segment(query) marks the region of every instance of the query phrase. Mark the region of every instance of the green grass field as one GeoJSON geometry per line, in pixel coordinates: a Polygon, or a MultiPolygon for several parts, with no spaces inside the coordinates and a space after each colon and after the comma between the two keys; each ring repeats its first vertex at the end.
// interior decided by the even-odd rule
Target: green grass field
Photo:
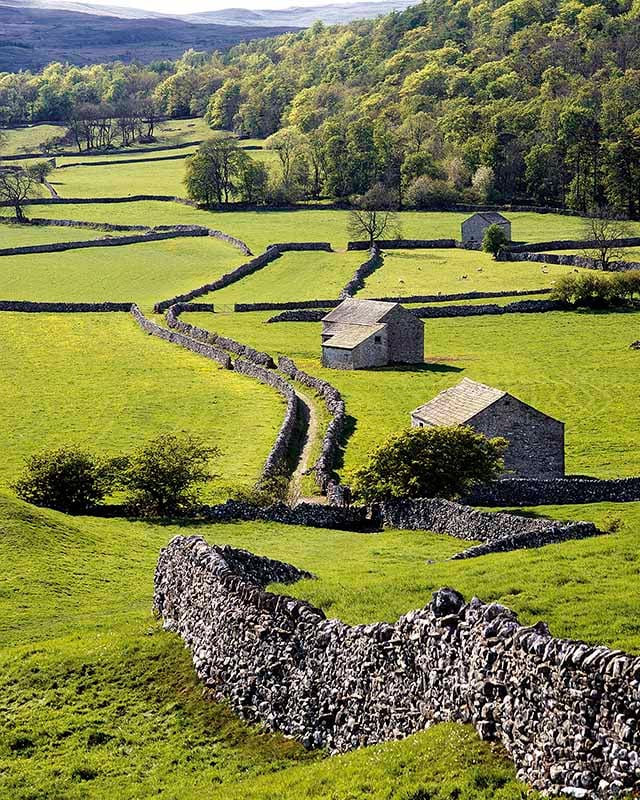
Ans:
{"type": "MultiPolygon", "coordinates": [[[[96,230],[49,226],[42,226],[10,224],[0,224],[0,249],[53,243],[67,241],[82,241],[100,238],[106,234],[96,230]]],[[[35,266],[35,256],[29,256],[29,267],[35,266]]]]}
{"type": "Polygon", "coordinates": [[[0,463],[0,484],[5,486],[18,475],[27,456],[44,449],[67,445],[78,445],[110,455],[126,451],[163,432],[189,431],[200,435],[209,443],[220,447],[223,452],[214,469],[222,478],[208,491],[211,497],[227,496],[227,486],[250,486],[256,480],[284,415],[284,406],[277,392],[235,373],[223,370],[206,359],[142,333],[127,314],[35,314],[3,313],[0,331],[0,404],[8,421],[3,434],[3,457],[0,463]]]}
{"type": "Polygon", "coordinates": [[[210,301],[223,304],[241,302],[279,302],[316,299],[335,299],[363,260],[362,253],[291,252],[285,254],[259,271],[236,283],[202,298],[203,301],[210,301]]]}
{"type": "Polygon", "coordinates": [[[512,290],[517,291],[550,287],[560,275],[571,271],[572,267],[523,262],[496,262],[486,253],[454,249],[414,251],[404,250],[385,251],[384,256],[384,265],[367,279],[364,289],[357,295],[362,298],[386,296],[467,292],[476,291],[499,291],[512,290]]]}
{"type": "MultiPolygon", "coordinates": [[[[110,221],[149,224],[191,223],[208,224],[246,240],[256,252],[270,243],[290,241],[329,241],[337,249],[344,248],[348,239],[347,228],[348,212],[339,210],[249,211],[208,212],[173,203],[154,201],[145,201],[110,205],[86,204],[36,207],[38,216],[105,221],[105,213],[110,221]]],[[[97,170],[120,170],[124,175],[116,178],[125,194],[151,193],[150,183],[145,179],[145,166],[152,182],[154,170],[173,170],[184,167],[183,161],[175,161],[165,165],[156,163],[98,168],[77,168],[81,178],[68,178],[84,183],[89,195],[115,196],[119,194],[106,184],[108,173],[97,170]],[[138,182],[127,184],[126,173],[128,167],[132,167],[140,178],[138,182]]],[[[556,237],[580,236],[582,222],[579,218],[553,214],[540,214],[517,212],[508,214],[513,222],[514,238],[534,242],[556,237]]],[[[401,212],[404,237],[439,238],[460,237],[460,223],[469,215],[463,213],[445,212],[401,212]]],[[[161,186],[159,194],[172,194],[176,184],[161,186]]],[[[60,171],[54,178],[61,174],[63,181],[76,169],[60,171]]],[[[640,232],[640,223],[633,223],[634,230],[640,232]]],[[[73,196],[72,192],[62,190],[62,195],[73,196]]]]}
{"type": "MultiPolygon", "coordinates": [[[[435,800],[533,797],[515,784],[513,768],[466,728],[446,724],[407,740],[327,760],[277,736],[263,734],[235,719],[225,705],[204,701],[179,638],[163,633],[150,614],[153,569],[158,549],[175,534],[189,530],[107,519],[73,518],[28,506],[0,495],[0,555],[7,571],[0,600],[0,670],[4,712],[0,725],[0,795],[15,798],[126,798],[169,797],[256,798],[266,800],[397,798],[431,797],[435,800]]],[[[600,522],[619,514],[626,523],[620,532],[606,537],[487,557],[469,563],[445,560],[464,543],[423,532],[396,532],[368,535],[254,523],[196,527],[211,542],[228,543],[305,566],[319,577],[285,589],[322,606],[328,615],[354,622],[389,619],[427,602],[433,589],[446,585],[515,607],[525,624],[547,618],[554,634],[572,636],[640,653],[640,629],[632,586],[637,582],[640,505],[605,505],[544,509],[560,516],[579,516],[600,522]]]]}
{"type": "Polygon", "coordinates": [[[40,124],[22,128],[8,129],[3,129],[2,132],[4,139],[0,144],[0,155],[9,155],[30,152],[37,152],[40,145],[53,136],[58,136],[64,132],[64,126],[46,124],[40,124]]]}
{"type": "Polygon", "coordinates": [[[189,322],[226,334],[271,353],[291,355],[301,367],[330,381],[342,391],[355,428],[346,448],[346,467],[360,465],[367,452],[386,436],[408,425],[410,411],[466,376],[509,391],[526,402],[566,422],[567,470],[571,473],[609,477],[638,474],[637,452],[640,445],[640,409],[637,386],[638,358],[629,345],[638,335],[640,313],[553,312],[539,315],[516,314],[500,317],[426,320],[425,325],[425,357],[428,363],[423,367],[387,368],[354,372],[324,369],[320,365],[320,325],[316,323],[265,324],[268,313],[214,314],[193,313],[188,316],[189,322]]]}
{"type": "MultiPolygon", "coordinates": [[[[187,237],[160,241],[114,247],[84,249],[55,253],[7,256],[2,258],[0,266],[0,297],[7,299],[50,301],[133,301],[148,309],[155,302],[189,290],[214,280],[245,261],[246,257],[230,246],[211,237],[187,237]]],[[[1,235],[7,225],[0,228],[1,235]]]]}

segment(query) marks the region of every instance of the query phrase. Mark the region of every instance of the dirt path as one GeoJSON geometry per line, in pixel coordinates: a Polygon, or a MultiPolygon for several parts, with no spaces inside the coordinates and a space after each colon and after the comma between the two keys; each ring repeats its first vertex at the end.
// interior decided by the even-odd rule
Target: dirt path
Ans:
{"type": "MultiPolygon", "coordinates": [[[[319,424],[313,401],[296,386],[295,389],[300,405],[300,412],[306,422],[306,431],[304,440],[297,465],[291,477],[291,487],[294,495],[302,495],[302,480],[307,470],[314,465],[310,463],[312,450],[319,432],[319,424]]],[[[312,502],[317,502],[317,498],[303,498],[300,496],[301,500],[306,499],[312,502]]]]}

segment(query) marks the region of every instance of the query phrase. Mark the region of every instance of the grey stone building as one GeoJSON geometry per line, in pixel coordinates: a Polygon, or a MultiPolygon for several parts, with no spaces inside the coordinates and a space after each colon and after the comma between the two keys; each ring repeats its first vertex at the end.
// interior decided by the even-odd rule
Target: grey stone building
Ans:
{"type": "Polygon", "coordinates": [[[509,220],[501,214],[497,212],[477,212],[462,223],[461,228],[461,238],[463,245],[471,247],[481,245],[486,229],[492,225],[499,225],[504,231],[508,240],[511,241],[511,224],[509,220]]]}
{"type": "Polygon", "coordinates": [[[553,418],[525,403],[506,392],[465,378],[457,385],[443,391],[432,400],[411,413],[412,427],[427,427],[441,425],[467,425],[489,437],[502,436],[510,442],[505,456],[505,469],[509,471],[508,477],[557,478],[565,475],[564,436],[564,423],[553,418]]]}
{"type": "Polygon", "coordinates": [[[422,363],[424,359],[424,326],[421,320],[399,304],[367,300],[348,299],[324,317],[322,333],[322,365],[336,369],[361,369],[397,363],[422,363]]]}

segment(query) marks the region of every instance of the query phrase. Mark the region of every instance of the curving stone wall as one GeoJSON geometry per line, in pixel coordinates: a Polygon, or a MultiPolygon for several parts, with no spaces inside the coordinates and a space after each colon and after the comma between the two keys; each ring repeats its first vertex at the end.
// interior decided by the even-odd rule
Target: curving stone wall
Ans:
{"type": "Polygon", "coordinates": [[[292,251],[331,251],[331,243],[321,242],[308,242],[304,243],[284,243],[269,245],[265,251],[261,254],[218,279],[186,293],[155,304],[153,313],[162,313],[171,306],[180,303],[186,303],[196,298],[230,285],[255,272],[279,257],[282,253],[292,251]]]}
{"type": "Polygon", "coordinates": [[[197,341],[179,332],[162,327],[151,320],[147,319],[136,304],[132,304],[129,309],[135,321],[146,333],[181,346],[218,363],[226,369],[232,369],[232,363],[229,355],[213,345],[197,341]]]}
{"type": "MultiPolygon", "coordinates": [[[[200,341],[179,331],[162,327],[144,316],[136,304],[131,306],[132,315],[138,324],[145,332],[183,347],[218,362],[226,369],[230,369],[259,381],[274,388],[283,396],[287,403],[284,420],[261,473],[262,480],[281,474],[285,468],[297,419],[297,397],[293,388],[286,380],[258,364],[240,358],[233,362],[228,353],[207,341],[200,341]]],[[[209,332],[189,326],[192,330],[197,330],[208,336],[209,332]]]]}
{"type": "Polygon", "coordinates": [[[244,718],[300,739],[308,747],[325,747],[335,753],[403,737],[445,720],[473,724],[482,738],[501,742],[517,766],[519,779],[552,794],[574,786],[582,796],[610,797],[639,785],[640,745],[640,658],[579,642],[553,638],[544,623],[523,627],[511,609],[473,599],[468,603],[453,589],[440,589],[425,608],[405,614],[397,622],[352,626],[326,618],[322,611],[305,602],[264,591],[269,582],[287,582],[311,576],[290,566],[230,548],[210,547],[202,538],[177,536],[161,552],[155,574],[154,605],[166,628],[180,635],[191,653],[198,678],[244,718]]]}
{"type": "MultiPolygon", "coordinates": [[[[70,198],[66,197],[44,198],[37,198],[23,201],[23,205],[62,205],[69,204],[73,205],[112,204],[146,201],[156,201],[173,202],[194,207],[198,205],[195,201],[175,196],[154,194],[139,194],[135,195],[116,197],[84,197],[70,198]]],[[[0,201],[0,207],[13,207],[13,203],[6,201],[0,201]]]]}
{"type": "Polygon", "coordinates": [[[339,391],[327,382],[298,369],[294,361],[287,357],[278,357],[278,369],[293,379],[312,389],[323,398],[325,405],[331,416],[331,420],[328,425],[322,441],[320,454],[313,468],[318,486],[325,493],[335,485],[333,471],[340,448],[340,440],[345,427],[346,415],[345,403],[339,391]]]}
{"type": "Polygon", "coordinates": [[[366,279],[368,277],[380,267],[384,264],[378,245],[374,245],[369,252],[369,258],[357,268],[353,276],[340,293],[339,300],[343,300],[353,296],[359,291],[364,288],[366,279]]]}
{"type": "Polygon", "coordinates": [[[596,479],[568,476],[570,477],[542,480],[527,478],[504,478],[490,484],[476,488],[465,500],[475,505],[494,506],[523,505],[537,505],[548,504],[553,505],[607,502],[631,502],[640,501],[640,477],[609,479],[596,479]]]}
{"type": "Polygon", "coordinates": [[[478,541],[482,543],[453,556],[454,559],[464,559],[495,552],[543,546],[572,539],[579,539],[596,536],[602,533],[593,523],[585,522],[562,523],[555,520],[532,518],[505,513],[483,512],[471,507],[438,498],[386,502],[380,505],[375,513],[383,523],[392,528],[414,530],[425,530],[445,534],[467,541],[478,541]]]}
{"type": "Polygon", "coordinates": [[[184,322],[178,316],[187,308],[189,304],[176,304],[168,309],[165,315],[168,326],[190,337],[207,343],[214,344],[224,350],[228,351],[262,366],[269,368],[275,367],[272,357],[266,353],[258,351],[231,338],[220,336],[216,333],[184,322]]]}

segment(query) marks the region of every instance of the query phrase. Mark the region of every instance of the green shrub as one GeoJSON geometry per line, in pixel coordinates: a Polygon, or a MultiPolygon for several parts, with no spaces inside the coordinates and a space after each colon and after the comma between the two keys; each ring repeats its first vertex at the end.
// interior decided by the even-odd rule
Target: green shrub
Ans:
{"type": "Polygon", "coordinates": [[[200,485],[216,477],[209,471],[209,462],[221,453],[217,447],[208,447],[197,437],[187,434],[163,434],[150,441],[130,457],[122,474],[122,485],[128,491],[127,503],[132,511],[143,516],[173,516],[193,514],[200,502],[200,485]]]}
{"type": "Polygon", "coordinates": [[[576,307],[601,308],[620,306],[633,299],[635,295],[640,294],[640,270],[608,274],[585,271],[565,274],[558,279],[554,288],[553,298],[572,305],[576,307]]]}
{"type": "Polygon", "coordinates": [[[113,485],[113,478],[110,462],[101,462],[88,452],[75,448],[70,447],[47,451],[27,458],[25,474],[12,487],[20,498],[35,505],[46,507],[69,513],[79,513],[89,511],[101,502],[113,485]]]}
{"type": "Polygon", "coordinates": [[[430,497],[456,498],[470,490],[475,485],[485,483],[497,478],[504,468],[503,455],[508,443],[502,438],[490,439],[467,426],[439,426],[427,428],[412,428],[391,437],[370,454],[366,464],[352,473],[350,479],[355,499],[369,503],[390,499],[430,497]]]}
{"type": "Polygon", "coordinates": [[[492,254],[495,259],[500,251],[508,241],[508,238],[504,230],[500,225],[492,224],[486,230],[483,237],[482,246],[482,251],[492,254]]]}

